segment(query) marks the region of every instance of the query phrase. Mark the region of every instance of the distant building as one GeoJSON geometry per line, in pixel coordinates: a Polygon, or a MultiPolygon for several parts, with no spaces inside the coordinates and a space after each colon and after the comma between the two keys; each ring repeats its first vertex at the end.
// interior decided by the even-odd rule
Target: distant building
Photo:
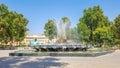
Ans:
{"type": "Polygon", "coordinates": [[[30,45],[31,43],[31,42],[35,41],[36,38],[38,45],[43,44],[54,44],[56,41],[56,39],[49,40],[45,35],[38,35],[33,34],[29,35],[26,35],[25,39],[21,42],[17,41],[19,42],[12,42],[14,43],[8,42],[8,44],[2,43],[0,41],[0,45],[9,45],[13,44],[13,46],[16,46],[22,44],[26,45],[30,45]]]}
{"type": "Polygon", "coordinates": [[[45,35],[27,35],[24,40],[24,42],[27,46],[28,45],[33,41],[36,39],[38,43],[38,45],[43,44],[49,44],[50,41],[49,40],[45,35]]]}

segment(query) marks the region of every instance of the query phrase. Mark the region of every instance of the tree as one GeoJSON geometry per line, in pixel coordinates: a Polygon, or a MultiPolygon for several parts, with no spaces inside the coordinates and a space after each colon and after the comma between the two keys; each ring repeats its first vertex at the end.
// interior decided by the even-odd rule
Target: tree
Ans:
{"type": "Polygon", "coordinates": [[[63,18],[61,18],[61,21],[59,25],[59,27],[57,31],[58,31],[58,35],[60,35],[61,36],[61,38],[67,39],[67,32],[70,30],[70,25],[71,25],[71,22],[70,19],[68,17],[63,17],[63,18]],[[60,32],[59,32],[59,29],[60,29],[60,32]],[[59,34],[59,33],[61,33],[59,34]],[[60,34],[61,34],[61,35],[60,34]]]}
{"type": "Polygon", "coordinates": [[[87,26],[87,25],[81,22],[82,23],[78,23],[77,25],[77,29],[79,36],[80,39],[82,43],[87,42],[89,41],[89,37],[90,31],[87,26]]]}
{"type": "Polygon", "coordinates": [[[120,43],[120,15],[119,15],[115,18],[114,23],[114,33],[116,41],[117,42],[120,44],[119,41],[120,43]]]}
{"type": "Polygon", "coordinates": [[[72,27],[69,31],[68,29],[66,36],[67,34],[67,38],[69,41],[70,39],[72,43],[79,43],[80,41],[79,35],[76,27],[73,28],[72,27]]]}
{"type": "Polygon", "coordinates": [[[66,30],[68,30],[70,29],[71,22],[69,18],[68,17],[64,17],[60,20],[63,22],[60,23],[66,23],[66,27],[67,25],[66,30]]]}
{"type": "Polygon", "coordinates": [[[106,24],[107,22],[105,21],[108,21],[106,16],[104,16],[102,9],[101,10],[100,6],[94,6],[93,8],[89,8],[84,10],[84,14],[82,18],[80,18],[80,22],[85,23],[87,26],[89,30],[90,28],[90,38],[89,36],[90,39],[89,40],[93,41],[94,39],[93,35],[93,31],[98,27],[103,27],[103,26],[108,24],[106,24]]]}
{"type": "Polygon", "coordinates": [[[102,45],[106,45],[106,41],[108,44],[109,40],[111,43],[113,34],[111,31],[111,28],[109,27],[103,27],[101,28],[96,28],[94,32],[93,30],[93,34],[95,38],[95,42],[101,45],[102,47],[102,45]]]}
{"type": "Polygon", "coordinates": [[[9,20],[6,18],[8,13],[9,13],[8,8],[8,7],[3,4],[1,4],[0,7],[0,41],[3,42],[7,42],[9,39],[5,36],[7,32],[6,33],[6,29],[8,26],[9,25],[6,20],[9,20]]]}
{"type": "Polygon", "coordinates": [[[64,17],[61,19],[63,23],[68,23],[69,27],[71,24],[71,22],[69,18],[68,17],[64,17]]]}
{"type": "Polygon", "coordinates": [[[15,41],[13,42],[22,41],[25,37],[26,31],[28,30],[26,26],[27,26],[28,22],[29,21],[25,18],[24,18],[22,14],[17,14],[19,13],[8,10],[8,7],[6,5],[2,4],[0,6],[0,42],[3,42],[7,44],[8,42],[12,42],[15,41]]]}
{"type": "Polygon", "coordinates": [[[55,23],[54,20],[48,20],[48,21],[45,25],[44,30],[45,28],[44,34],[51,40],[58,35],[57,34],[55,23]]]}

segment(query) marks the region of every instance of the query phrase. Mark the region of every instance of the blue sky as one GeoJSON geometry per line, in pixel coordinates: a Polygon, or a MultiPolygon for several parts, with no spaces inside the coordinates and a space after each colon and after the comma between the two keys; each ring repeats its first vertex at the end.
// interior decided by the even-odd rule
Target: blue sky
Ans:
{"type": "Polygon", "coordinates": [[[9,10],[19,12],[17,13],[22,13],[29,21],[28,26],[27,24],[28,30],[29,28],[28,34],[43,34],[44,32],[44,26],[46,22],[50,19],[55,19],[58,23],[62,17],[67,17],[71,20],[72,24],[71,28],[72,27],[75,27],[78,22],[79,22],[79,17],[80,19],[83,15],[83,11],[84,9],[98,5],[103,9],[105,17],[106,16],[108,16],[109,20],[113,21],[118,14],[120,14],[120,0],[0,0],[0,4],[2,4],[2,3],[8,6],[9,10]]]}

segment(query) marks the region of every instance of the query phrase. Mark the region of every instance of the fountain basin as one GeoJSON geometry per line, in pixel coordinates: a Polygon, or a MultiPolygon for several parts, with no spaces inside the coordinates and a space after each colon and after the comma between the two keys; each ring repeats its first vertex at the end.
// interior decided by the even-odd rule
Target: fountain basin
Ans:
{"type": "Polygon", "coordinates": [[[40,51],[53,52],[57,52],[70,51],[87,51],[87,50],[89,47],[85,45],[75,44],[53,44],[55,45],[51,44],[53,45],[37,45],[32,48],[36,49],[36,51],[40,51]]]}
{"type": "Polygon", "coordinates": [[[65,57],[94,57],[103,55],[108,54],[114,52],[113,50],[101,50],[89,52],[78,51],[66,52],[36,52],[33,50],[19,50],[21,51],[16,51],[12,53],[9,53],[9,56],[54,56],[58,57],[56,56],[65,57]]]}

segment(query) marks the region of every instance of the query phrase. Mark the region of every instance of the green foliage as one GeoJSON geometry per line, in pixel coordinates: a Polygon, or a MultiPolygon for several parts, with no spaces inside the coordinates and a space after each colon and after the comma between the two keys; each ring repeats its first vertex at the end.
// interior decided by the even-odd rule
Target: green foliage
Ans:
{"type": "Polygon", "coordinates": [[[89,38],[90,31],[87,26],[87,25],[81,22],[82,23],[78,23],[77,25],[77,29],[79,36],[77,37],[79,37],[81,42],[88,42],[89,38]]]}
{"type": "Polygon", "coordinates": [[[54,38],[57,34],[55,23],[53,20],[48,20],[48,21],[45,25],[44,29],[45,29],[44,33],[50,40],[54,38]]]}
{"type": "Polygon", "coordinates": [[[70,26],[71,23],[69,18],[68,17],[64,17],[61,19],[64,23],[68,23],[70,26]]]}
{"type": "Polygon", "coordinates": [[[6,5],[2,4],[0,6],[0,42],[6,43],[11,42],[15,41],[13,42],[22,41],[24,39],[26,31],[28,30],[26,26],[27,26],[28,22],[29,21],[25,18],[24,18],[22,14],[17,14],[19,13],[8,10],[8,7],[6,5]]]}
{"type": "Polygon", "coordinates": [[[119,48],[117,49],[120,49],[120,45],[116,46],[119,48]]]}
{"type": "Polygon", "coordinates": [[[120,15],[119,15],[115,18],[114,22],[114,26],[115,38],[120,40],[120,15]]]}
{"type": "Polygon", "coordinates": [[[70,29],[71,22],[69,18],[67,17],[62,17],[61,20],[62,22],[60,23],[67,23],[67,26],[69,26],[65,29],[68,30],[70,29]]]}
{"type": "Polygon", "coordinates": [[[105,46],[106,42],[111,42],[112,40],[113,33],[112,35],[110,27],[103,27],[101,28],[96,28],[94,32],[93,30],[94,39],[96,43],[103,44],[104,44],[105,46]]]}
{"type": "Polygon", "coordinates": [[[84,14],[82,18],[79,19],[79,24],[78,22],[77,27],[80,39],[82,40],[80,41],[87,41],[92,44],[96,44],[94,43],[102,45],[105,44],[103,45],[109,44],[113,44],[114,40],[114,32],[115,34],[114,29],[114,24],[111,22],[109,20],[103,13],[103,10],[99,7],[101,6],[94,6],[93,8],[89,8],[84,10],[84,14]]]}
{"type": "Polygon", "coordinates": [[[101,8],[99,7],[101,6],[94,6],[93,8],[89,8],[84,10],[84,14],[82,18],[80,18],[80,22],[83,23],[85,23],[90,30],[90,37],[89,37],[92,42],[94,38],[93,35],[93,31],[98,27],[102,27],[106,25],[107,25],[107,20],[108,22],[107,17],[105,17],[101,8]]]}
{"type": "Polygon", "coordinates": [[[67,39],[72,41],[76,43],[79,43],[80,41],[79,35],[77,29],[78,28],[71,28],[68,32],[67,30],[67,34],[65,35],[67,35],[67,39]]]}
{"type": "Polygon", "coordinates": [[[115,39],[115,43],[114,41],[115,44],[120,44],[120,39],[115,39]]]}

